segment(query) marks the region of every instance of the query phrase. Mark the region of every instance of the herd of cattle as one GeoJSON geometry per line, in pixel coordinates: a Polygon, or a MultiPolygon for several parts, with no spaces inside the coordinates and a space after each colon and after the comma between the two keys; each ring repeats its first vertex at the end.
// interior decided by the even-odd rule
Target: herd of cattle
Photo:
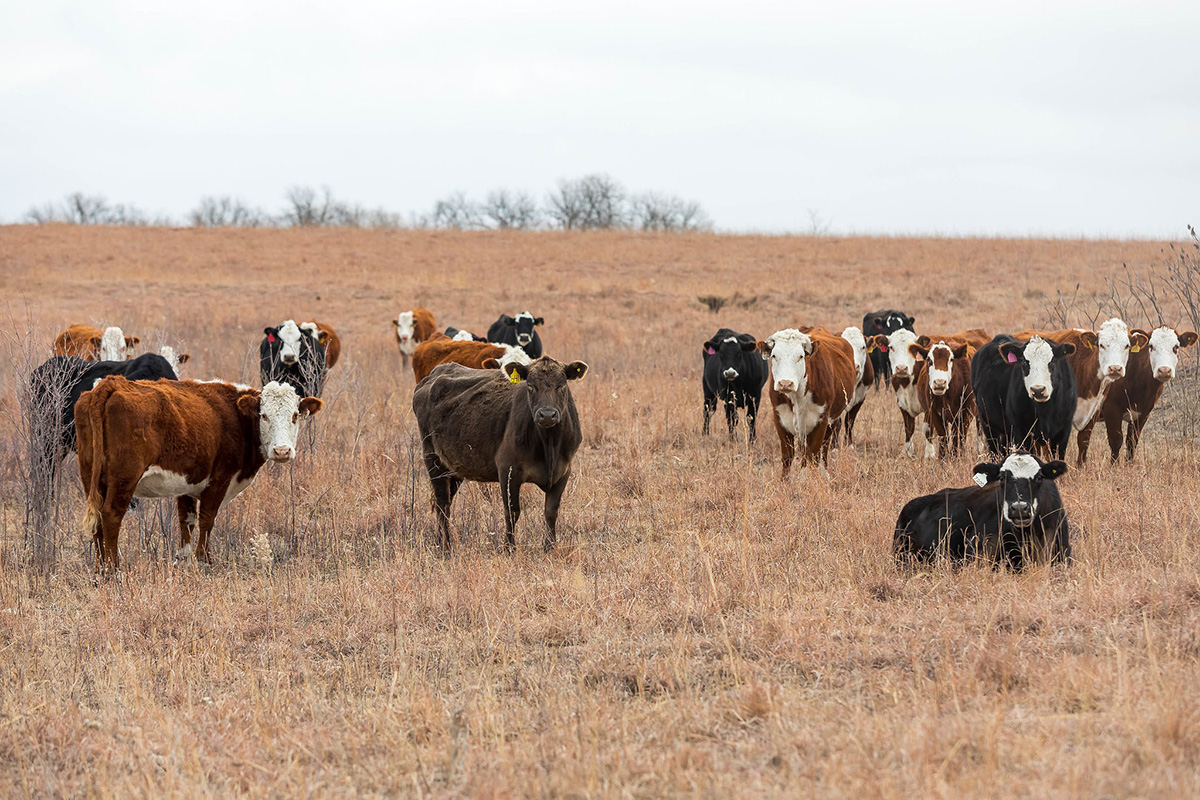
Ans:
{"type": "MultiPolygon", "coordinates": [[[[1113,461],[1120,455],[1123,423],[1127,456],[1132,457],[1147,418],[1178,365],[1178,350],[1196,344],[1197,334],[1160,327],[1148,333],[1111,318],[1097,330],[1024,331],[992,337],[981,328],[950,334],[916,334],[912,315],[885,309],[836,334],[822,327],[785,328],[765,339],[723,328],[702,344],[703,433],[709,433],[711,416],[722,403],[731,438],[744,408],[751,441],[765,385],[787,478],[799,443],[801,465],[824,469],[830,448],[843,440],[852,447],[854,422],[870,389],[884,384],[894,392],[904,426],[903,452],[912,456],[918,419],[925,435],[927,459],[962,452],[971,420],[997,463],[981,463],[974,470],[975,486],[918,497],[903,507],[894,534],[894,553],[901,562],[945,557],[955,562],[977,558],[1019,569],[1029,560],[1069,561],[1071,553],[1066,516],[1054,481],[1067,471],[1063,459],[1072,428],[1078,431],[1078,462],[1083,464],[1095,422],[1105,421],[1113,461]]],[[[219,510],[248,487],[266,461],[287,462],[295,458],[300,420],[320,412],[323,383],[341,355],[341,340],[325,322],[288,320],[265,330],[260,346],[261,390],[232,382],[180,380],[179,370],[190,358],[169,348],[134,356],[139,340],[114,327],[71,326],[55,339],[55,355],[31,375],[34,420],[51,481],[67,450],[76,450],[87,503],[85,526],[95,546],[98,569],[118,568],[118,533],[134,497],[177,498],[180,532],[179,558],[209,559],[208,538],[219,510]]],[[[417,307],[391,320],[403,365],[411,364],[416,382],[413,401],[443,551],[450,549],[450,504],[463,481],[500,483],[508,547],[514,547],[522,484],[533,483],[545,493],[546,549],[554,545],[558,510],[581,439],[579,417],[568,385],[589,370],[584,362],[561,363],[542,354],[541,317],[501,315],[483,337],[451,327],[439,332],[431,311],[417,307]]]]}

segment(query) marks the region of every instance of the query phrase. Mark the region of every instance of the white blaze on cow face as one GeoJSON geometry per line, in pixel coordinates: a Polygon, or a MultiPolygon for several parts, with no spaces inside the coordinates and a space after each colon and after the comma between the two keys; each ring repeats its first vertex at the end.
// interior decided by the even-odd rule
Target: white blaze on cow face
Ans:
{"type": "Polygon", "coordinates": [[[190,359],[190,354],[177,354],[173,347],[165,345],[160,348],[159,353],[169,364],[177,379],[180,378],[180,367],[190,359]]]}
{"type": "Polygon", "coordinates": [[[1098,341],[1097,345],[1099,357],[1098,376],[1104,385],[1124,376],[1131,349],[1131,343],[1128,326],[1120,319],[1115,317],[1106,321],[1097,332],[1098,341]]]}
{"type": "Polygon", "coordinates": [[[866,342],[862,332],[858,327],[850,326],[842,330],[841,337],[846,340],[851,344],[853,351],[853,357],[858,381],[861,381],[865,367],[865,363],[867,358],[866,346],[866,342]]]}
{"type": "Polygon", "coordinates": [[[815,345],[811,337],[795,329],[785,329],[775,333],[766,342],[770,354],[769,358],[774,388],[776,392],[791,394],[804,394],[807,390],[807,376],[806,357],[814,351],[815,345]]]}
{"type": "Polygon", "coordinates": [[[283,463],[295,458],[300,419],[319,410],[321,402],[314,398],[300,398],[292,385],[272,381],[262,389],[259,405],[260,422],[259,427],[261,451],[265,459],[283,463]],[[306,407],[305,412],[301,410],[302,402],[306,407]]]}
{"type": "Polygon", "coordinates": [[[1049,400],[1053,392],[1050,367],[1053,356],[1053,349],[1051,344],[1038,336],[1033,336],[1025,347],[1023,353],[1028,369],[1024,376],[1025,387],[1030,398],[1038,402],[1044,402],[1049,400]]]}
{"type": "Polygon", "coordinates": [[[416,343],[414,337],[415,332],[414,321],[414,316],[412,310],[399,313],[395,321],[396,334],[401,351],[408,355],[412,355],[415,349],[416,343]]]}
{"type": "Polygon", "coordinates": [[[1171,327],[1164,326],[1156,329],[1150,334],[1149,349],[1151,374],[1159,381],[1166,382],[1174,378],[1178,364],[1178,350],[1181,343],[1178,335],[1171,327]]]}
{"type": "Polygon", "coordinates": [[[954,358],[953,349],[944,342],[939,342],[930,348],[926,366],[930,390],[934,395],[943,396],[948,390],[951,382],[954,358]]]}
{"type": "Polygon", "coordinates": [[[133,347],[128,345],[124,334],[121,328],[113,326],[105,329],[102,335],[100,350],[100,360],[109,361],[124,361],[133,356],[133,347]]]}
{"type": "MultiPolygon", "coordinates": [[[[737,379],[739,374],[735,368],[729,367],[722,372],[722,375],[726,381],[733,381],[737,379]]],[[[739,340],[735,337],[726,337],[722,342],[731,343],[741,346],[739,340]]]]}
{"type": "Polygon", "coordinates": [[[1005,493],[1002,508],[1002,513],[1005,520],[1019,527],[1027,527],[1038,513],[1038,502],[1033,483],[1041,475],[1042,465],[1036,458],[1025,454],[1015,454],[1008,457],[1001,466],[1000,473],[1004,480],[1005,493]]]}
{"type": "Polygon", "coordinates": [[[532,326],[535,324],[533,315],[529,312],[525,311],[515,316],[515,323],[518,328],[522,328],[521,321],[527,321],[529,326],[530,333],[521,332],[517,334],[517,338],[518,344],[523,347],[529,344],[532,340],[532,326]]]}
{"type": "Polygon", "coordinates": [[[903,328],[888,335],[888,357],[893,376],[902,380],[911,379],[916,375],[917,359],[910,351],[909,345],[917,343],[917,334],[907,329],[903,328]]]}
{"type": "Polygon", "coordinates": [[[289,319],[279,326],[280,348],[279,352],[280,360],[286,364],[294,364],[299,360],[300,356],[302,332],[294,320],[289,319]]]}

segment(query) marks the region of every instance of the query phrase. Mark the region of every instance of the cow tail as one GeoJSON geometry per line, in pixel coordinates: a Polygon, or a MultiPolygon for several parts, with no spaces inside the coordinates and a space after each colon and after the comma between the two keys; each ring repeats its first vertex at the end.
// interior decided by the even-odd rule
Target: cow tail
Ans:
{"type": "Polygon", "coordinates": [[[105,407],[109,398],[113,392],[117,382],[113,380],[103,380],[99,386],[88,393],[92,395],[87,410],[87,417],[92,439],[92,468],[89,484],[85,489],[87,496],[87,508],[83,524],[85,536],[99,530],[101,511],[104,500],[100,491],[100,479],[104,466],[105,442],[105,407]]]}

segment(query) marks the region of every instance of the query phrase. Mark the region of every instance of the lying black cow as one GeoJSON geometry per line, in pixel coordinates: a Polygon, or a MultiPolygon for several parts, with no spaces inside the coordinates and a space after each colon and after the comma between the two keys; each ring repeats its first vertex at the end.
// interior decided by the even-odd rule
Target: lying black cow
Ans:
{"type": "Polygon", "coordinates": [[[264,337],[260,345],[260,376],[263,387],[273,380],[291,385],[301,397],[320,397],[327,371],[325,348],[315,336],[305,329],[301,329],[293,320],[288,320],[277,327],[264,328],[264,337]]]}
{"type": "Polygon", "coordinates": [[[704,400],[703,432],[706,436],[710,430],[710,420],[720,399],[724,404],[730,439],[734,437],[738,408],[745,408],[750,442],[756,439],[756,421],[762,390],[768,375],[767,363],[757,351],[757,339],[749,334],[740,334],[727,328],[723,328],[702,345],[703,371],[702,377],[704,400]]]}
{"type": "MultiPolygon", "coordinates": [[[[887,309],[866,314],[863,319],[862,332],[866,341],[870,342],[875,335],[887,335],[902,328],[912,331],[915,318],[897,310],[887,309]]],[[[881,381],[886,384],[891,380],[891,367],[887,350],[873,349],[869,353],[874,373],[874,381],[877,388],[881,381]]]]}
{"type": "Polygon", "coordinates": [[[30,377],[31,431],[40,453],[44,453],[46,473],[53,484],[59,464],[68,451],[76,451],[75,405],[83,393],[91,389],[99,380],[111,375],[120,375],[131,381],[176,380],[177,374],[171,363],[161,355],[148,353],[129,360],[113,361],[88,361],[72,356],[54,356],[32,372],[30,377]]]}
{"type": "Polygon", "coordinates": [[[424,461],[433,489],[433,507],[439,523],[441,549],[448,552],[450,505],[463,480],[500,483],[505,516],[507,549],[515,547],[515,528],[520,515],[520,488],[523,483],[533,483],[545,492],[546,550],[554,546],[559,505],[571,473],[572,459],[581,442],[580,423],[568,382],[585,376],[588,365],[579,361],[565,365],[546,356],[527,365],[508,363],[502,371],[472,369],[455,363],[437,366],[417,387],[412,401],[424,449],[424,461]]]}
{"type": "Polygon", "coordinates": [[[1069,342],[1060,344],[1034,336],[1027,343],[1002,333],[978,350],[971,362],[971,381],[977,406],[979,425],[994,456],[1002,456],[1014,448],[1027,448],[1044,455],[1063,459],[1070,438],[1077,400],[1076,376],[1067,357],[1075,352],[1075,346],[1069,342]]]}
{"type": "Polygon", "coordinates": [[[975,466],[976,480],[984,485],[957,489],[949,488],[914,499],[904,506],[897,521],[893,541],[893,552],[900,565],[932,561],[939,555],[955,563],[978,558],[994,565],[1005,563],[1017,571],[1030,561],[1070,562],[1072,557],[1067,519],[1055,481],[1068,470],[1063,461],[1044,462],[1027,452],[1011,454],[1002,464],[985,463],[975,466]]]}
{"type": "Polygon", "coordinates": [[[535,317],[527,310],[514,317],[503,314],[489,328],[487,338],[489,342],[521,347],[532,360],[542,356],[543,350],[542,343],[535,327],[544,325],[543,317],[535,317]]]}

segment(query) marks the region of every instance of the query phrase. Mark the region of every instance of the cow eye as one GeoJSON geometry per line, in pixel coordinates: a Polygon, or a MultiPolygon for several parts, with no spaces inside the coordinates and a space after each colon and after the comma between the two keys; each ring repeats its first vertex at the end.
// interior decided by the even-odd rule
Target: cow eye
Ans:
{"type": "Polygon", "coordinates": [[[262,421],[268,421],[268,416],[264,413],[265,414],[260,414],[260,417],[262,421]]]}
{"type": "Polygon", "coordinates": [[[292,422],[295,423],[298,421],[298,412],[294,412],[292,418],[292,422]]]}

